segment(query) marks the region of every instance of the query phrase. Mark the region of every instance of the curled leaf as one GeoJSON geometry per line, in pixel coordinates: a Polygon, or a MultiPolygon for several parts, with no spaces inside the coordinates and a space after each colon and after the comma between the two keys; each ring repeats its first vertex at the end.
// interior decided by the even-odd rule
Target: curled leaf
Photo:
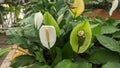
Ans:
{"type": "Polygon", "coordinates": [[[25,52],[19,51],[17,51],[17,52],[10,61],[12,62],[18,57],[25,54],[23,53],[25,52]]]}
{"type": "Polygon", "coordinates": [[[12,48],[16,50],[15,54],[10,61],[12,62],[18,57],[22,55],[27,54],[31,56],[32,54],[31,55],[28,51],[28,49],[24,49],[20,47],[16,46],[18,47],[14,46],[12,48]]]}
{"type": "Polygon", "coordinates": [[[72,47],[73,51],[75,51],[77,53],[82,53],[87,50],[90,44],[92,36],[92,34],[89,22],[88,21],[84,21],[84,22],[77,25],[72,31],[70,37],[70,43],[72,47]]]}

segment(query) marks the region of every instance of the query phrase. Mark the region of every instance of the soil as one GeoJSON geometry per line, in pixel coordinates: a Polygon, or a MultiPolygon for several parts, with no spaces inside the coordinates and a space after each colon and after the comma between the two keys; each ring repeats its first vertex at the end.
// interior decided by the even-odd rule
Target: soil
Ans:
{"type": "MultiPolygon", "coordinates": [[[[7,39],[5,35],[1,34],[3,35],[0,34],[0,48],[3,49],[9,46],[6,45],[6,43],[7,39]]],[[[0,58],[0,65],[1,65],[3,60],[4,60],[5,57],[1,57],[3,58],[0,58]]]]}
{"type": "MultiPolygon", "coordinates": [[[[109,16],[110,18],[109,13],[109,11],[102,9],[95,9],[95,11],[94,9],[92,13],[85,14],[83,15],[87,16],[91,18],[95,18],[96,16],[100,16],[104,19],[108,18],[109,16]]],[[[120,10],[115,10],[113,13],[113,15],[110,17],[112,18],[116,20],[120,20],[120,10]]]]}

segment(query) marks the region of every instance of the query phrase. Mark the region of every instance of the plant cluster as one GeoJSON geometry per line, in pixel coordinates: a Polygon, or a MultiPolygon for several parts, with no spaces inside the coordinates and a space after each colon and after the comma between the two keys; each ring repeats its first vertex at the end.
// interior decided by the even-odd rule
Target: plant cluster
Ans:
{"type": "Polygon", "coordinates": [[[12,58],[11,63],[12,61],[11,67],[16,68],[20,67],[27,66],[27,68],[119,68],[120,66],[120,20],[114,20],[110,18],[106,19],[108,20],[102,20],[99,16],[94,19],[89,18],[84,16],[80,16],[81,14],[84,10],[84,4],[83,0],[75,0],[73,4],[73,1],[67,2],[63,0],[52,1],[44,0],[31,0],[35,2],[32,4],[37,4],[32,6],[34,10],[31,10],[29,15],[21,21],[21,23],[20,27],[15,27],[10,29],[5,33],[8,37],[8,43],[11,44],[17,44],[17,45],[22,48],[18,48],[19,51],[16,56],[12,58]]]}

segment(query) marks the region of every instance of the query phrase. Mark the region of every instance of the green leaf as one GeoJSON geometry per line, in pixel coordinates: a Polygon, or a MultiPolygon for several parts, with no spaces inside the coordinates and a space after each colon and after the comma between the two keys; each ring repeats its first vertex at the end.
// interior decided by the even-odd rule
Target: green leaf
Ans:
{"type": "Polygon", "coordinates": [[[41,63],[36,63],[27,67],[28,68],[52,68],[48,65],[45,65],[41,63]]]}
{"type": "Polygon", "coordinates": [[[42,65],[44,66],[39,66],[39,68],[52,68],[48,65],[42,65]]]}
{"type": "Polygon", "coordinates": [[[44,24],[47,25],[51,25],[55,27],[57,36],[61,35],[60,34],[60,29],[57,23],[50,13],[49,12],[45,12],[44,17],[44,24]]]}
{"type": "Polygon", "coordinates": [[[35,52],[36,61],[37,60],[40,62],[45,62],[45,60],[42,53],[38,52],[35,52]]]}
{"type": "Polygon", "coordinates": [[[91,42],[92,34],[90,25],[88,21],[84,21],[84,22],[77,25],[72,31],[70,37],[70,43],[72,47],[73,51],[75,51],[77,53],[82,53],[87,50],[91,42]],[[85,32],[84,33],[85,40],[83,39],[79,41],[80,36],[78,36],[78,32],[81,31],[85,32]],[[81,45],[79,45],[79,42],[81,44],[80,41],[83,41],[83,44],[81,45]]]}
{"type": "Polygon", "coordinates": [[[117,28],[117,27],[110,25],[106,25],[102,26],[102,31],[101,29],[102,32],[100,33],[105,34],[111,34],[117,31],[120,31],[120,29],[117,28]]]}
{"type": "Polygon", "coordinates": [[[104,68],[120,68],[120,63],[114,62],[109,62],[105,64],[101,67],[104,68]]]}
{"type": "MultiPolygon", "coordinates": [[[[31,14],[30,16],[22,20],[21,23],[27,26],[28,24],[34,24],[34,14],[31,14]]],[[[33,26],[34,26],[35,25],[33,25],[33,26]]]]}
{"type": "Polygon", "coordinates": [[[120,20],[114,20],[116,21],[112,24],[115,26],[119,25],[120,24],[120,20]]]}
{"type": "Polygon", "coordinates": [[[33,64],[27,67],[28,68],[40,68],[38,67],[42,66],[44,65],[40,63],[36,63],[34,64],[33,64]]]}
{"type": "Polygon", "coordinates": [[[70,58],[71,59],[73,57],[74,53],[70,44],[70,42],[67,42],[64,46],[62,50],[62,55],[64,59],[66,59],[70,58]]]}
{"type": "Polygon", "coordinates": [[[0,49],[0,57],[4,56],[4,55],[10,51],[12,49],[9,47],[5,49],[0,49]]]}
{"type": "Polygon", "coordinates": [[[18,28],[9,28],[11,29],[7,30],[6,34],[8,39],[9,44],[15,44],[19,45],[24,48],[27,48],[27,44],[26,40],[23,36],[23,32],[21,31],[23,31],[21,27],[16,27],[18,28]]]}
{"type": "Polygon", "coordinates": [[[65,7],[67,7],[64,0],[57,0],[57,1],[55,5],[56,9],[57,7],[58,13],[59,14],[64,12],[68,9],[65,7]]]}
{"type": "Polygon", "coordinates": [[[120,53],[120,48],[119,43],[115,40],[111,38],[105,36],[99,35],[97,36],[96,36],[98,41],[101,43],[99,44],[101,44],[105,47],[111,50],[111,51],[115,51],[120,53]]]}
{"type": "Polygon", "coordinates": [[[54,68],[78,68],[78,64],[74,63],[70,60],[66,59],[63,60],[57,64],[54,68]]]}
{"type": "MultiPolygon", "coordinates": [[[[63,34],[68,34],[69,32],[71,32],[72,29],[73,27],[71,23],[65,23],[65,25],[63,26],[64,32],[63,34]]],[[[61,34],[62,34],[62,33],[61,34]]]]}
{"type": "Polygon", "coordinates": [[[97,26],[93,28],[92,29],[92,33],[94,36],[97,35],[101,34],[101,26],[97,26]]]}
{"type": "Polygon", "coordinates": [[[91,24],[91,27],[92,29],[99,26],[99,24],[91,24]]]}
{"type": "Polygon", "coordinates": [[[66,20],[65,19],[63,20],[59,23],[59,27],[62,28],[64,28],[62,27],[66,24],[66,20]]]}
{"type": "Polygon", "coordinates": [[[55,50],[57,54],[54,60],[52,65],[54,66],[55,65],[62,60],[62,54],[61,49],[56,47],[56,50],[55,50]]]}
{"type": "Polygon", "coordinates": [[[34,28],[33,24],[29,24],[25,26],[23,31],[24,33],[24,37],[28,39],[29,39],[29,41],[35,42],[39,43],[40,42],[39,38],[39,34],[38,36],[39,33],[37,33],[38,31],[34,28]]]}
{"type": "Polygon", "coordinates": [[[16,68],[26,66],[33,64],[35,61],[34,57],[27,55],[23,55],[18,57],[17,57],[15,61],[13,62],[12,62],[11,66],[12,68],[16,68]]]}
{"type": "Polygon", "coordinates": [[[108,24],[114,24],[116,20],[115,20],[111,18],[107,18],[107,20],[105,22],[108,24]]]}
{"type": "Polygon", "coordinates": [[[120,38],[120,30],[119,32],[115,32],[112,37],[115,38],[120,38]]]}
{"type": "Polygon", "coordinates": [[[91,53],[88,54],[90,54],[89,61],[95,64],[104,64],[108,62],[119,62],[120,61],[120,57],[119,59],[120,55],[118,55],[118,53],[108,50],[104,48],[93,48],[95,49],[90,49],[92,50],[91,53]]]}
{"type": "Polygon", "coordinates": [[[40,50],[37,46],[32,46],[32,49],[35,55],[35,57],[38,62],[42,62],[46,63],[45,59],[43,55],[43,52],[41,51],[40,50]]]}
{"type": "Polygon", "coordinates": [[[78,68],[92,68],[92,64],[91,64],[87,62],[83,62],[79,63],[79,64],[78,68]]]}
{"type": "Polygon", "coordinates": [[[78,68],[92,68],[92,64],[88,62],[84,59],[82,58],[78,58],[76,62],[78,64],[78,68]]]}

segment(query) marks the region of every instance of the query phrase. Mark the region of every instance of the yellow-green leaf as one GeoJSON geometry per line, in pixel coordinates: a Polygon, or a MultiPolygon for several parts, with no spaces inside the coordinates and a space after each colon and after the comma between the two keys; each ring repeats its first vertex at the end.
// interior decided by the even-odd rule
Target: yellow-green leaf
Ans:
{"type": "Polygon", "coordinates": [[[77,25],[72,31],[70,37],[70,43],[72,47],[73,51],[75,51],[77,53],[81,53],[85,52],[88,48],[91,42],[92,34],[89,22],[88,21],[84,21],[84,22],[77,25]],[[82,32],[81,35],[81,36],[77,34],[80,32],[82,32]],[[84,39],[78,39],[82,37],[84,39]],[[83,33],[83,37],[82,35],[83,33]],[[81,43],[80,44],[80,42],[81,42],[81,43]]]}
{"type": "Polygon", "coordinates": [[[74,18],[78,17],[81,13],[82,15],[82,13],[84,10],[85,9],[84,2],[83,0],[75,0],[73,6],[74,7],[69,9],[72,9],[70,11],[73,17],[74,18]]]}
{"type": "Polygon", "coordinates": [[[47,25],[51,25],[55,27],[57,36],[61,35],[60,34],[60,29],[57,23],[53,17],[49,12],[45,12],[44,17],[44,24],[47,25]]]}

